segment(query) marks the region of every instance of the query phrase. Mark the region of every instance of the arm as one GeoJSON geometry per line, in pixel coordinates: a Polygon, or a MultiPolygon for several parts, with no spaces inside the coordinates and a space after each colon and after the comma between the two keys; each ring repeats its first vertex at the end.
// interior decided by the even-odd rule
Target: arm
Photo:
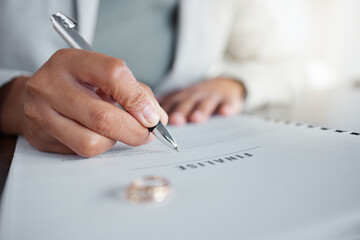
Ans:
{"type": "Polygon", "coordinates": [[[29,76],[33,74],[27,71],[17,70],[12,69],[0,68],[0,87],[1,87],[12,80],[13,79],[20,76],[29,76]]]}
{"type": "Polygon", "coordinates": [[[0,89],[0,132],[7,134],[21,134],[22,132],[21,126],[22,124],[21,112],[23,108],[24,97],[25,89],[25,84],[28,77],[24,76],[14,78],[14,79],[4,84],[0,89]]]}

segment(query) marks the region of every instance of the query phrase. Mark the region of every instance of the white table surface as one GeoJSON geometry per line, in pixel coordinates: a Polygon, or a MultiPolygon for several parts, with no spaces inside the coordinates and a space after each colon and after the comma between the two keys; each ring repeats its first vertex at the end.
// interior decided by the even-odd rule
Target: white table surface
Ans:
{"type": "Polygon", "coordinates": [[[289,121],[326,127],[336,129],[360,132],[360,86],[352,86],[352,87],[336,89],[337,90],[311,91],[305,93],[288,106],[268,107],[249,112],[250,113],[258,116],[289,121]]]}

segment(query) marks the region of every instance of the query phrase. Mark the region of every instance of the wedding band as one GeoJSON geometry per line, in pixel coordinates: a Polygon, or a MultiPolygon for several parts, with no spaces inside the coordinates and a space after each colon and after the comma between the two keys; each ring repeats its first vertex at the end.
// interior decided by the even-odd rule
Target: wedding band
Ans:
{"type": "Polygon", "coordinates": [[[168,181],[164,178],[157,176],[146,176],[148,177],[143,177],[135,179],[128,187],[126,193],[127,199],[132,203],[137,203],[152,202],[150,201],[156,202],[160,202],[164,200],[170,192],[169,185],[168,181]]]}

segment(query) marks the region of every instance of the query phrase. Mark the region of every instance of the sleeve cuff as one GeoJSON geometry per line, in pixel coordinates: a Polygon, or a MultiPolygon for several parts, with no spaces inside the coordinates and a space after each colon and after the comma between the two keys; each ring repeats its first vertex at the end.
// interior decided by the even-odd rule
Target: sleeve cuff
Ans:
{"type": "Polygon", "coordinates": [[[32,74],[31,72],[19,70],[5,69],[0,69],[0,87],[1,87],[8,82],[15,78],[19,76],[31,76],[32,74]]]}

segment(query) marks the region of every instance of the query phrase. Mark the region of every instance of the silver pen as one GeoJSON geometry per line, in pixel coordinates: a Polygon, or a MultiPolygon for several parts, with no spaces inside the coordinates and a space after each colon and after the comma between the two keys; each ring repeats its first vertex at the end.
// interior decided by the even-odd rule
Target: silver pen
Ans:
{"type": "MultiPolygon", "coordinates": [[[[73,48],[82,49],[91,51],[95,51],[85,40],[79,33],[76,29],[77,22],[73,20],[65,15],[59,12],[55,13],[50,18],[55,29],[68,44],[73,48]]],[[[175,150],[178,151],[178,146],[175,140],[168,131],[163,124],[159,121],[157,125],[151,128],[148,128],[150,132],[151,132],[162,142],[166,145],[175,150]]]]}

